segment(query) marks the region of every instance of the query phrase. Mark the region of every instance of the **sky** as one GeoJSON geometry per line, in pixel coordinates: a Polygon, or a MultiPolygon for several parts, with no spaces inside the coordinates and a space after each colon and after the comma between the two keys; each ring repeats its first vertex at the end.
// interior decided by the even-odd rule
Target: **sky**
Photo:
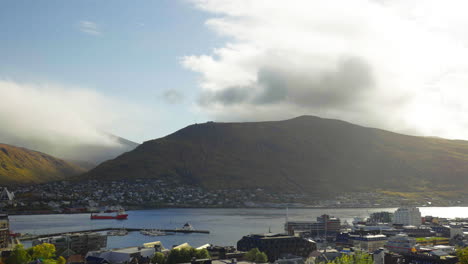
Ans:
{"type": "Polygon", "coordinates": [[[209,121],[245,121],[280,120],[302,115],[315,115],[415,135],[468,139],[468,107],[464,100],[468,95],[468,19],[463,12],[468,6],[464,1],[406,0],[289,0],[172,0],[106,1],[88,0],[74,1],[48,0],[38,1],[6,0],[0,2],[0,121],[2,125],[0,140],[15,137],[106,144],[114,144],[104,131],[138,142],[161,137],[191,124],[209,121]]]}

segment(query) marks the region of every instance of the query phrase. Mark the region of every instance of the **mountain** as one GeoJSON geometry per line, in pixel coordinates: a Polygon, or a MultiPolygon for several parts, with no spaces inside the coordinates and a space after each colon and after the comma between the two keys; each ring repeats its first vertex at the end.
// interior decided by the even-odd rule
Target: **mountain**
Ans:
{"type": "Polygon", "coordinates": [[[378,129],[360,126],[337,120],[326,119],[310,116],[302,116],[291,120],[268,122],[231,123],[217,123],[211,122],[189,126],[165,137],[145,142],[134,150],[101,164],[80,177],[105,180],[139,178],[158,178],[171,177],[190,184],[195,184],[209,188],[264,188],[275,191],[315,193],[337,193],[345,191],[365,191],[378,189],[406,191],[417,190],[459,190],[468,184],[468,142],[466,141],[404,135],[378,129]]]}
{"type": "Polygon", "coordinates": [[[71,161],[76,164],[81,164],[87,168],[93,168],[102,162],[116,157],[125,152],[132,150],[138,146],[139,144],[123,138],[107,133],[103,133],[109,140],[115,142],[115,144],[100,144],[70,143],[64,143],[59,140],[44,139],[36,138],[28,138],[20,137],[16,138],[10,135],[2,135],[0,130],[0,142],[29,149],[32,149],[46,153],[65,160],[71,161]]]}
{"type": "Polygon", "coordinates": [[[68,177],[83,173],[85,169],[62,160],[43,153],[27,149],[4,144],[0,144],[0,184],[23,183],[38,183],[47,181],[64,179],[68,177]]]}

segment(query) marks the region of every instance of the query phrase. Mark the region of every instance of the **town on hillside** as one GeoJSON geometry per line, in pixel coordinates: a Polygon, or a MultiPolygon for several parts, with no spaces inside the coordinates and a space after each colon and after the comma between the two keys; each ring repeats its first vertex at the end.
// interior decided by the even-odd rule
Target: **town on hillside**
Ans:
{"type": "Polygon", "coordinates": [[[306,208],[374,208],[406,206],[468,206],[468,196],[457,196],[455,200],[428,194],[420,197],[414,197],[400,196],[386,191],[341,193],[328,198],[304,193],[286,193],[272,191],[260,188],[248,189],[208,189],[198,186],[190,185],[171,179],[136,179],[132,181],[125,180],[105,181],[90,180],[77,182],[65,181],[58,181],[32,185],[14,185],[2,188],[3,197],[0,201],[3,210],[11,214],[37,214],[98,212],[102,207],[119,205],[129,209],[170,208],[178,207],[195,208],[242,208],[246,207],[273,208],[293,207],[306,208]],[[15,197],[14,202],[5,202],[10,195],[15,197]]]}

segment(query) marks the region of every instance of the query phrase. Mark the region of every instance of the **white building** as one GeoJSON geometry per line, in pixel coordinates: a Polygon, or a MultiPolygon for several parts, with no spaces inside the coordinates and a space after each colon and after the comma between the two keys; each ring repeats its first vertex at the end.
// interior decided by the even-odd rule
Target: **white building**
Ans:
{"type": "Polygon", "coordinates": [[[404,207],[406,208],[399,208],[395,211],[394,216],[394,223],[397,224],[401,224],[407,226],[420,226],[422,223],[421,214],[418,208],[414,207],[408,208],[404,207]]]}
{"type": "Polygon", "coordinates": [[[349,234],[349,240],[353,242],[353,246],[372,253],[380,248],[383,248],[387,241],[388,240],[386,236],[381,234],[373,235],[363,235],[365,236],[351,234],[350,236],[349,234]]]}

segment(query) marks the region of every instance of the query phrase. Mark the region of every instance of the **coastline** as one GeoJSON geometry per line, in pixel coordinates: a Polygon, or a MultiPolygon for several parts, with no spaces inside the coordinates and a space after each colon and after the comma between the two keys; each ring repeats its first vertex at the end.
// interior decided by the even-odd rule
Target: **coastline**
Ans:
{"type": "MultiPolygon", "coordinates": [[[[367,206],[363,207],[330,207],[302,206],[260,206],[254,207],[250,206],[238,207],[227,207],[223,206],[219,207],[202,207],[180,206],[156,207],[131,207],[127,207],[126,211],[148,211],[153,210],[176,209],[214,209],[212,210],[221,209],[257,209],[261,210],[276,209],[320,209],[326,210],[339,209],[394,209],[402,206],[377,206],[371,207],[367,206]]],[[[3,211],[9,215],[64,215],[83,214],[87,214],[96,213],[96,211],[78,212],[62,212],[43,210],[38,211],[3,211]]],[[[460,205],[458,206],[420,206],[417,208],[442,208],[463,207],[467,207],[460,205]]]]}

